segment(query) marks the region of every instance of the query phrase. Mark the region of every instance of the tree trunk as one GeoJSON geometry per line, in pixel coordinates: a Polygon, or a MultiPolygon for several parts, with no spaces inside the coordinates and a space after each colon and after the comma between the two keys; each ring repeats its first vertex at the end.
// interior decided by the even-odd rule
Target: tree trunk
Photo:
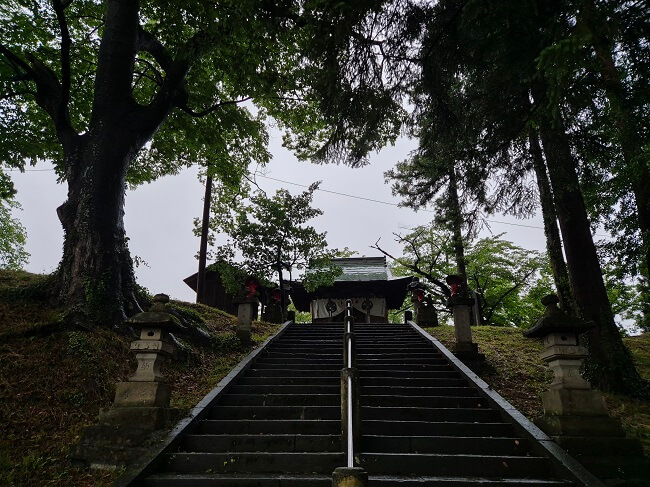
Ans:
{"type": "Polygon", "coordinates": [[[280,263],[278,267],[279,280],[280,294],[281,300],[280,304],[281,308],[281,321],[284,322],[286,321],[286,298],[284,286],[284,281],[283,277],[282,264],[280,263]]]}
{"type": "MultiPolygon", "coordinates": [[[[562,119],[541,113],[540,133],[555,201],[558,218],[566,252],[569,277],[576,304],[583,318],[594,323],[596,328],[583,335],[591,353],[585,362],[585,373],[594,385],[604,390],[622,393],[639,393],[643,383],[622,340],[615,322],[604,283],[578,179],[575,161],[571,153],[562,119]]],[[[545,93],[538,88],[534,93],[535,102],[540,105],[545,93]]]]}
{"type": "Polygon", "coordinates": [[[601,77],[609,105],[625,165],[623,169],[623,177],[627,182],[634,197],[637,210],[637,221],[643,245],[643,249],[640,258],[640,272],[646,282],[640,287],[644,306],[644,322],[650,323],[648,312],[650,308],[650,297],[646,289],[650,278],[650,176],[649,161],[643,147],[643,143],[638,130],[643,125],[634,114],[634,109],[627,91],[622,82],[623,77],[616,65],[612,53],[612,42],[608,35],[609,27],[601,15],[596,4],[591,0],[583,0],[578,17],[581,24],[589,30],[601,77]]]}
{"type": "Polygon", "coordinates": [[[538,188],[546,238],[546,246],[552,269],[555,284],[560,302],[560,308],[570,314],[575,314],[575,309],[569,281],[567,268],[564,258],[553,197],[550,184],[537,133],[532,130],[529,134],[529,142],[538,188]]]}
{"type": "Polygon", "coordinates": [[[197,277],[197,291],[196,302],[199,303],[206,304],[205,287],[208,237],[211,201],[212,183],[212,176],[206,176],[206,182],[202,220],[202,225],[199,255],[199,261],[197,277]]]}
{"type": "Polygon", "coordinates": [[[468,285],[465,256],[464,255],[464,247],[462,235],[462,210],[459,199],[458,193],[457,176],[453,167],[449,174],[449,205],[448,209],[450,225],[452,230],[452,236],[458,275],[461,277],[462,283],[460,293],[462,297],[468,297],[468,285]]]}
{"type": "Polygon", "coordinates": [[[62,260],[58,272],[58,294],[68,310],[67,318],[76,322],[109,326],[121,324],[126,316],[141,310],[134,296],[135,278],[123,223],[126,170],[132,159],[132,152],[114,136],[85,135],[80,137],[70,148],[65,155],[68,172],[68,198],[57,210],[65,234],[62,260]]]}

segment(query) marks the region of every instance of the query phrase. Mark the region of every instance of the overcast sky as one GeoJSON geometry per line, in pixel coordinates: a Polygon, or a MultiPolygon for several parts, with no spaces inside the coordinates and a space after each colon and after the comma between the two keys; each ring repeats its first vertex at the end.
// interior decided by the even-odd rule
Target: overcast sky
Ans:
{"type": "MultiPolygon", "coordinates": [[[[380,238],[382,247],[399,255],[401,249],[393,240],[393,232],[430,222],[433,213],[395,207],[399,200],[391,195],[390,185],[384,183],[384,172],[406,157],[416,142],[401,138],[394,147],[389,147],[372,156],[370,165],[359,169],[330,165],[315,165],[298,161],[282,146],[279,134],[274,133],[271,139],[272,162],[265,169],[266,178],[257,177],[258,185],[269,194],[282,187],[293,193],[304,191],[303,187],[320,180],[322,189],[390,203],[384,204],[320,191],[315,193],[313,205],[325,213],[311,222],[316,229],[326,233],[330,247],[348,247],[366,256],[381,255],[369,247],[380,238]]],[[[139,266],[136,270],[138,281],[153,293],[165,292],[176,298],[194,302],[195,295],[183,282],[184,278],[196,272],[199,241],[193,234],[193,218],[201,216],[204,188],[198,180],[196,168],[190,168],[178,175],[166,177],[126,193],[125,224],[132,254],[146,261],[150,267],[139,266]]],[[[63,234],[55,209],[65,200],[67,187],[58,183],[50,165],[43,163],[24,173],[11,172],[23,210],[15,214],[26,228],[28,236],[27,249],[31,256],[26,270],[37,273],[49,273],[55,269],[61,257],[63,234]]],[[[544,250],[544,240],[541,218],[522,221],[507,217],[495,216],[490,218],[491,232],[496,233],[506,232],[504,238],[530,250],[544,250]]]]}

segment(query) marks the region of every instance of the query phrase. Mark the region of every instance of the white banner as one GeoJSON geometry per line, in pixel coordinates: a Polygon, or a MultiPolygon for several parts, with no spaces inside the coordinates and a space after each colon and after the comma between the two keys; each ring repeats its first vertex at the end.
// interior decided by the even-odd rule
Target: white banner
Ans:
{"type": "MultiPolygon", "coordinates": [[[[311,305],[312,311],[312,315],[313,319],[328,318],[330,317],[329,311],[325,308],[330,299],[318,299],[312,301],[311,305]]],[[[385,298],[370,298],[371,305],[370,314],[372,316],[384,317],[386,313],[386,303],[385,298]]],[[[336,305],[336,310],[332,312],[332,316],[336,316],[345,310],[347,299],[331,299],[336,305]]],[[[364,314],[368,311],[363,309],[362,304],[368,298],[351,298],[352,306],[364,314]]]]}

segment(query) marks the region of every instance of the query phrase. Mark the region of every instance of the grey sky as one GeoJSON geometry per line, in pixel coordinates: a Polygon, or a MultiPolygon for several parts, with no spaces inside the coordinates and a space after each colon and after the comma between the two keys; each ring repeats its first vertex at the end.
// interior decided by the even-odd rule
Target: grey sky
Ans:
{"type": "MultiPolygon", "coordinates": [[[[178,175],[166,177],[128,192],[126,200],[125,223],[132,254],[146,261],[150,267],[141,266],[135,270],[140,283],[154,293],[165,292],[176,298],[193,301],[194,293],[181,281],[196,271],[198,240],[192,233],[193,219],[201,215],[204,188],[198,180],[196,168],[190,168],[178,175]]],[[[399,255],[401,249],[393,240],[392,232],[430,222],[432,214],[318,191],[314,197],[314,206],[323,210],[325,214],[311,221],[316,230],[327,232],[327,241],[331,247],[348,247],[364,255],[378,255],[377,251],[368,247],[381,238],[382,247],[399,255]]],[[[272,135],[270,150],[274,157],[264,173],[269,177],[303,185],[322,180],[321,189],[334,191],[397,204],[400,200],[391,195],[390,185],[385,184],[383,173],[408,154],[416,146],[414,141],[400,139],[395,147],[389,147],[372,156],[370,166],[354,170],[346,166],[316,165],[298,161],[282,145],[278,132],[272,135]]],[[[55,210],[65,200],[67,187],[56,183],[53,171],[29,171],[23,174],[11,172],[23,210],[16,215],[27,229],[28,237],[27,250],[32,254],[26,270],[37,273],[52,272],[61,258],[63,235],[55,210]]],[[[506,232],[505,238],[523,247],[533,250],[544,250],[544,236],[540,217],[523,221],[507,217],[494,216],[491,225],[492,233],[506,232]],[[538,227],[532,228],[494,223],[494,220],[538,227]]],[[[270,195],[282,186],[293,193],[302,192],[304,188],[260,177],[256,182],[270,195]]],[[[48,169],[51,165],[41,164],[34,169],[48,169]]]]}

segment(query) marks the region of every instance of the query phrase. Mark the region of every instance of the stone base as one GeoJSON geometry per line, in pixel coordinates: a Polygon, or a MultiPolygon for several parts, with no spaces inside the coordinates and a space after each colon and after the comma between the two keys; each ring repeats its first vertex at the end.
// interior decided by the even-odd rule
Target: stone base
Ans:
{"type": "Polygon", "coordinates": [[[84,431],[80,440],[71,450],[71,457],[73,464],[79,467],[88,467],[102,469],[118,468],[130,463],[142,455],[154,444],[162,439],[165,435],[164,427],[179,419],[179,411],[171,408],[143,407],[118,407],[100,410],[100,424],[89,427],[84,431]]]}
{"type": "Polygon", "coordinates": [[[151,432],[165,427],[165,425],[178,419],[178,409],[155,407],[113,407],[101,409],[99,415],[99,424],[119,428],[139,428],[151,432]]]}
{"type": "Polygon", "coordinates": [[[574,416],[552,415],[546,415],[536,419],[535,424],[550,436],[587,437],[599,437],[622,438],[625,436],[620,420],[606,415],[574,416]]]}
{"type": "Polygon", "coordinates": [[[146,453],[151,446],[165,437],[164,431],[153,432],[149,429],[133,427],[128,428],[103,425],[96,425],[86,429],[78,443],[71,448],[70,457],[73,465],[80,468],[107,469],[113,469],[120,468],[131,463],[146,453]]]}
{"type": "Polygon", "coordinates": [[[463,362],[479,362],[485,360],[485,356],[478,352],[478,344],[471,342],[459,342],[454,345],[454,354],[457,358],[463,362]]]}
{"type": "Polygon", "coordinates": [[[115,406],[120,406],[131,407],[135,406],[142,407],[150,407],[165,408],[169,406],[171,395],[171,385],[159,382],[121,382],[117,384],[115,398],[114,402],[115,406]]]}
{"type": "Polygon", "coordinates": [[[363,468],[355,467],[339,467],[334,470],[332,477],[332,487],[367,487],[368,483],[368,474],[363,468]]]}
{"type": "Polygon", "coordinates": [[[251,330],[249,329],[243,329],[237,328],[236,331],[236,335],[242,344],[247,345],[251,344],[252,342],[252,337],[251,330]]]}
{"type": "Polygon", "coordinates": [[[609,416],[604,399],[601,393],[593,390],[573,389],[557,389],[547,391],[542,394],[542,401],[546,417],[551,415],[570,416],[609,416]]]}

